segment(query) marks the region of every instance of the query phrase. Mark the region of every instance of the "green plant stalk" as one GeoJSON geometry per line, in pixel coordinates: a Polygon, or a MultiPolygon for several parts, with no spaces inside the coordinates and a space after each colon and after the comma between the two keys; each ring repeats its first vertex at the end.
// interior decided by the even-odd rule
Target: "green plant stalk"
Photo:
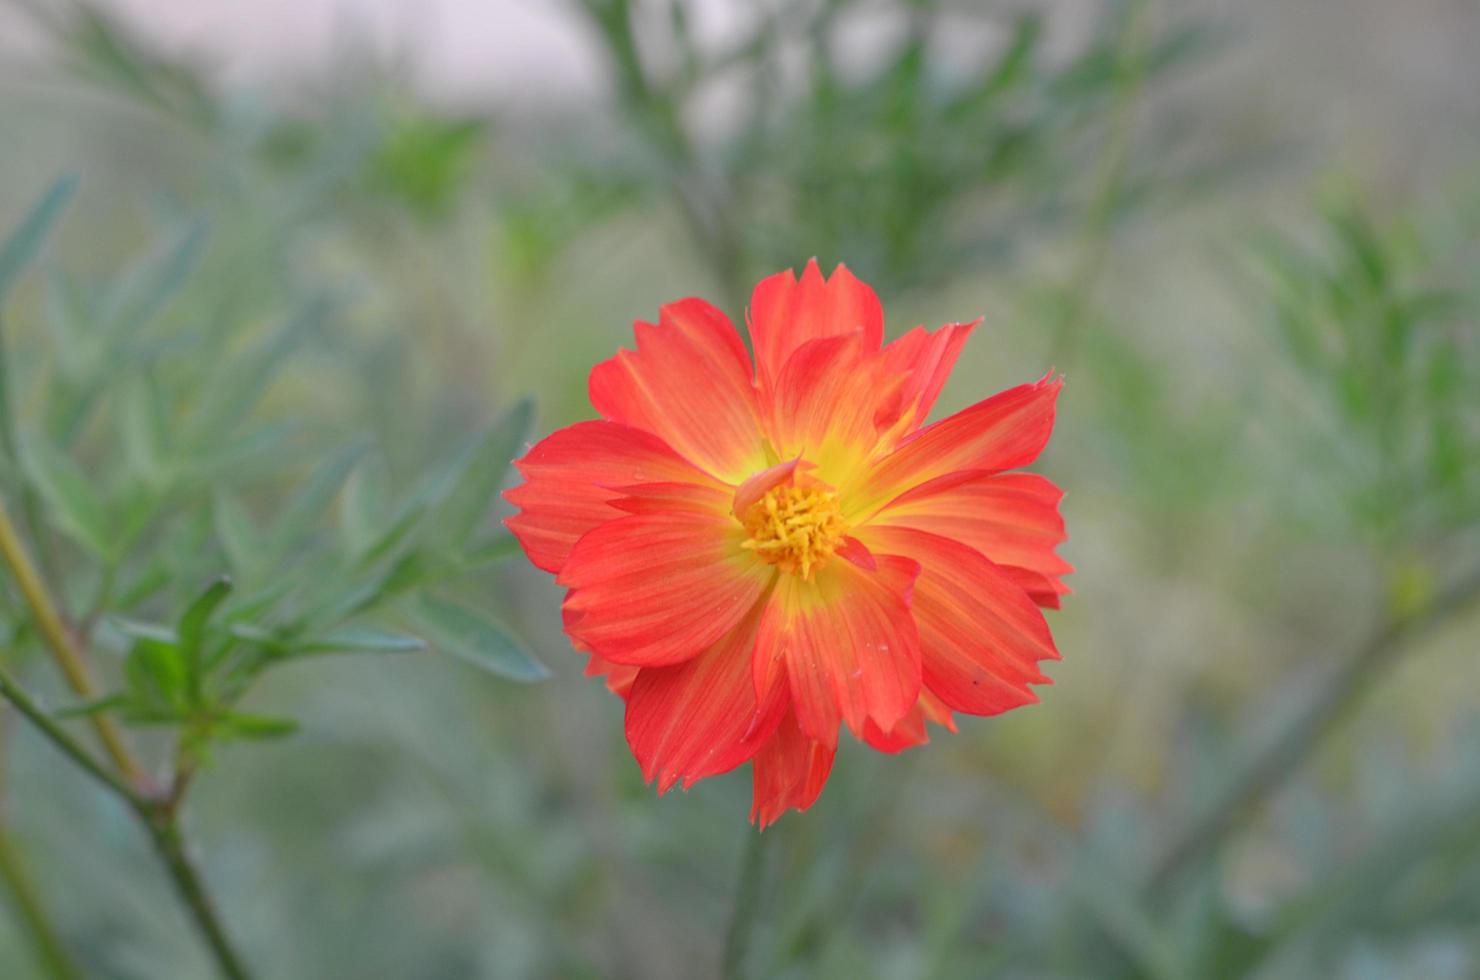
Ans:
{"type": "MultiPolygon", "coordinates": [[[[81,980],[82,976],[60,938],[60,934],[47,913],[40,893],[27,869],[22,855],[15,846],[10,834],[3,790],[0,786],[0,881],[10,894],[18,917],[33,946],[39,968],[49,980],[81,980]]],[[[12,719],[8,712],[0,713],[0,785],[7,774],[3,768],[12,719]]]]}
{"type": "Polygon", "coordinates": [[[1145,81],[1143,33],[1147,0],[1133,0],[1125,16],[1124,33],[1116,53],[1117,75],[1102,162],[1077,248],[1078,253],[1059,295],[1051,330],[1054,360],[1061,369],[1069,366],[1076,356],[1090,299],[1102,275],[1111,244],[1115,209],[1124,187],[1130,159],[1131,135],[1145,81]]]}
{"type": "Polygon", "coordinates": [[[720,976],[725,980],[741,980],[745,975],[746,959],[758,924],[765,875],[768,844],[767,834],[747,825],[746,836],[731,918],[726,933],[722,956],[720,976]]]}
{"type": "Polygon", "coordinates": [[[1283,785],[1364,693],[1399,661],[1399,656],[1415,638],[1480,602],[1480,569],[1476,567],[1421,609],[1407,616],[1386,620],[1339,669],[1333,678],[1276,741],[1252,760],[1189,828],[1169,845],[1153,865],[1146,883],[1146,891],[1154,897],[1166,891],[1187,867],[1217,846],[1251,807],[1283,785]]]}
{"type": "MultiPolygon", "coordinates": [[[[4,505],[0,501],[0,557],[10,569],[35,619],[39,631],[73,691],[83,700],[92,700],[97,694],[87,666],[47,589],[25,549],[4,505]]],[[[131,782],[143,784],[142,772],[125,745],[120,731],[107,715],[93,714],[90,720],[103,747],[119,770],[131,782]]]]}
{"type": "Polygon", "coordinates": [[[7,829],[0,827],[0,878],[9,891],[17,913],[34,948],[38,962],[48,980],[82,980],[82,975],[72,961],[46,913],[37,890],[11,840],[7,829]]]}
{"type": "Polygon", "coordinates": [[[133,810],[146,830],[169,873],[176,890],[187,907],[202,937],[210,948],[222,975],[230,980],[249,980],[250,975],[232,946],[180,834],[178,818],[178,799],[173,796],[157,799],[142,794],[137,788],[106,768],[30,698],[4,669],[0,667],[0,694],[78,766],[114,793],[133,810]]]}
{"type": "Polygon", "coordinates": [[[144,817],[157,852],[166,865],[178,893],[190,910],[199,931],[211,949],[221,973],[230,980],[249,980],[250,976],[226,933],[210,897],[189,855],[174,811],[166,807],[153,807],[144,817]]]}
{"type": "Polygon", "coordinates": [[[672,196],[687,227],[719,282],[727,303],[738,310],[747,297],[744,280],[743,257],[726,193],[706,193],[699,171],[698,152],[682,121],[680,108],[671,95],[650,83],[644,70],[629,0],[583,0],[580,4],[606,48],[616,75],[616,86],[636,121],[668,151],[673,169],[672,196]]]}

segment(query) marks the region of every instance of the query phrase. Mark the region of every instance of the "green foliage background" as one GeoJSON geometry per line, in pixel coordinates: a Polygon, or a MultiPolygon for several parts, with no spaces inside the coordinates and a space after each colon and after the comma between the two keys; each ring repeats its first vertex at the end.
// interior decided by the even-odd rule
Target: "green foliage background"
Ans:
{"type": "MultiPolygon", "coordinates": [[[[703,294],[740,318],[749,284],[777,268],[844,261],[883,294],[890,332],[986,315],[940,402],[945,413],[1055,366],[1068,375],[1056,440],[1037,467],[1065,488],[1075,593],[1051,619],[1063,656],[1040,706],[981,721],[898,758],[846,747],[820,804],[774,829],[743,972],[754,977],[1473,977],[1480,969],[1480,112],[1480,69],[1453,38],[1480,37],[1480,12],[1460,4],[1101,3],[1001,5],[927,0],[822,0],[771,6],[718,49],[699,40],[684,0],[569,0],[560,10],[599,58],[605,98],[449,108],[420,95],[404,70],[357,51],[268,89],[228,85],[187,56],[162,51],[103,7],[29,0],[15,9],[41,46],[0,61],[1,497],[90,655],[103,697],[83,704],[61,684],[11,578],[0,581],[0,661],[84,740],[85,716],[117,718],[152,772],[186,774],[185,828],[228,930],[258,976],[320,978],[704,977],[716,972],[747,826],[749,776],[739,772],[657,800],[621,740],[620,703],[586,677],[559,630],[558,590],[519,560],[498,523],[507,464],[527,439],[588,415],[584,376],[663,301],[703,294]],[[870,17],[891,39],[874,60],[857,58],[845,38],[870,17]]],[[[23,862],[84,977],[206,978],[213,968],[127,812],[8,711],[0,719],[2,834],[23,862]]],[[[25,920],[0,916],[0,977],[40,975],[25,920]]]]}

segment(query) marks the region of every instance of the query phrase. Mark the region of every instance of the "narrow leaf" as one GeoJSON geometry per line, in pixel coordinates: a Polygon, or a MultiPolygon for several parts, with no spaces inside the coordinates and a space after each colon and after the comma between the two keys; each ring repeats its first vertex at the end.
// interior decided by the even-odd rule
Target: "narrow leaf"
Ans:
{"type": "Polygon", "coordinates": [[[15,280],[36,256],[77,188],[79,180],[75,174],[68,174],[56,180],[0,247],[0,304],[4,301],[15,280]]]}
{"type": "Polygon", "coordinates": [[[492,497],[498,491],[515,456],[527,437],[533,418],[533,402],[526,397],[517,403],[474,444],[465,467],[435,522],[440,540],[461,543],[473,532],[487,511],[492,497]]]}
{"type": "Polygon", "coordinates": [[[180,655],[185,668],[187,688],[193,701],[198,704],[202,695],[204,679],[202,651],[208,623],[215,611],[231,592],[232,584],[230,578],[220,577],[213,582],[193,601],[180,618],[177,630],[179,637],[180,655]]]}
{"type": "Polygon", "coordinates": [[[294,734],[299,728],[298,722],[292,719],[272,716],[242,713],[233,713],[218,720],[216,727],[217,733],[223,738],[236,738],[257,740],[284,737],[294,734]]]}
{"type": "Polygon", "coordinates": [[[549,676],[548,670],[534,658],[507,629],[493,621],[461,605],[427,596],[414,605],[414,617],[431,644],[436,648],[464,659],[499,676],[522,682],[540,681],[549,676]]]}
{"type": "Polygon", "coordinates": [[[92,484],[68,457],[40,440],[27,440],[24,451],[24,464],[28,477],[46,506],[54,524],[65,533],[98,557],[109,558],[113,544],[109,531],[109,523],[102,503],[93,490],[92,484]]]}
{"type": "Polygon", "coordinates": [[[298,648],[296,652],[309,653],[403,653],[420,651],[426,649],[426,643],[418,637],[367,625],[356,624],[339,628],[298,648]]]}

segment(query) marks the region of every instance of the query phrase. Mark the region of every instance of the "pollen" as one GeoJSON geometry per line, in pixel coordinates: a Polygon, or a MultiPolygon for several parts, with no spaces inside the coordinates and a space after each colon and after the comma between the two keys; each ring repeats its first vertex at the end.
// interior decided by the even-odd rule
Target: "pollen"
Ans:
{"type": "Polygon", "coordinates": [[[824,487],[783,485],[773,488],[745,511],[742,521],[748,536],[742,547],[755,553],[762,561],[807,579],[827,562],[842,542],[847,529],[839,508],[836,493],[824,487]]]}

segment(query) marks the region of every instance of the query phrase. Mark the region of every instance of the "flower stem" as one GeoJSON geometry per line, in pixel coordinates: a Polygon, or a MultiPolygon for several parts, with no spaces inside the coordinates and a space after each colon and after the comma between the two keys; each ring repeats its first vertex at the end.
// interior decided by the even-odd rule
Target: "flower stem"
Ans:
{"type": "MultiPolygon", "coordinates": [[[[10,569],[35,619],[37,627],[73,691],[81,698],[89,700],[95,697],[95,689],[85,661],[63,621],[51,596],[25,549],[4,505],[0,501],[0,557],[10,569]]],[[[124,743],[121,734],[110,718],[102,714],[93,714],[90,720],[102,745],[119,770],[131,783],[142,784],[142,773],[124,743]]]]}
{"type": "Polygon", "coordinates": [[[232,946],[184,843],[179,828],[178,797],[172,793],[158,798],[147,796],[94,759],[88,750],[40,708],[4,669],[0,667],[0,695],[13,704],[18,711],[82,769],[117,795],[132,809],[149,834],[182,900],[186,905],[200,933],[212,951],[221,974],[231,980],[248,980],[249,974],[232,946]]]}
{"type": "Polygon", "coordinates": [[[1153,896],[1165,891],[1187,867],[1216,846],[1236,825],[1249,808],[1279,788],[1374,682],[1397,662],[1399,654],[1418,636],[1480,601],[1480,568],[1475,568],[1415,614],[1385,621],[1341,667],[1299,717],[1240,773],[1190,827],[1167,848],[1153,866],[1145,887],[1153,896]]]}
{"type": "Polygon", "coordinates": [[[746,836],[731,917],[726,934],[722,957],[721,976],[724,980],[741,980],[745,975],[745,962],[758,924],[765,872],[768,835],[747,825],[746,836]]]}
{"type": "Polygon", "coordinates": [[[49,980],[81,980],[82,975],[70,959],[55,928],[47,916],[35,887],[12,843],[8,832],[0,826],[0,877],[12,897],[17,914],[34,946],[37,959],[49,980]]]}
{"type": "Polygon", "coordinates": [[[191,912],[196,925],[212,952],[222,975],[230,980],[249,980],[249,974],[227,935],[201,878],[190,857],[180,832],[177,817],[161,808],[155,810],[148,822],[151,837],[158,853],[166,865],[178,893],[191,912]]]}
{"type": "Polygon", "coordinates": [[[4,668],[0,668],[0,696],[7,700],[48,739],[82,769],[109,789],[137,812],[148,810],[149,803],[134,786],[112,772],[94,758],[87,749],[37,705],[4,668]]]}

